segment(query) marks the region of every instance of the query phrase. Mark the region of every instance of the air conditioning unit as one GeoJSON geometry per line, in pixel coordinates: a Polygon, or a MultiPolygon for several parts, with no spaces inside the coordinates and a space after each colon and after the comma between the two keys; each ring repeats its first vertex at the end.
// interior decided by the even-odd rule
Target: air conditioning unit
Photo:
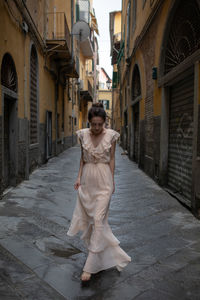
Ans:
{"type": "Polygon", "coordinates": [[[80,85],[80,90],[83,90],[84,88],[84,80],[80,80],[80,84],[79,87],[80,85]]]}

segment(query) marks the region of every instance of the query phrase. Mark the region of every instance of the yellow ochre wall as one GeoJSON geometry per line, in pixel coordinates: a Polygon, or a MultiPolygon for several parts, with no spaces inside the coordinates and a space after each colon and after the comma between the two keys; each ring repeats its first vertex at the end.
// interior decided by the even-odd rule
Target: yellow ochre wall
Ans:
{"type": "Polygon", "coordinates": [[[116,12],[115,14],[114,21],[114,34],[120,33],[121,31],[121,10],[120,12],[116,12]]]}
{"type": "MultiPolygon", "coordinates": [[[[52,112],[52,128],[53,140],[55,140],[55,82],[49,72],[44,69],[45,63],[45,57],[40,48],[36,43],[32,41],[29,34],[24,34],[8,11],[5,2],[0,1],[0,28],[4,28],[0,34],[1,39],[0,56],[0,63],[2,63],[3,55],[8,52],[11,55],[14,62],[17,74],[18,88],[18,118],[26,118],[30,121],[30,60],[31,46],[35,44],[38,60],[38,100],[39,106],[38,110],[39,114],[39,122],[45,124],[46,120],[46,112],[47,110],[52,112]],[[8,37],[12,36],[12,38],[8,37]]],[[[42,10],[42,6],[46,2],[42,0],[40,6],[35,6],[34,2],[29,0],[26,4],[36,22],[39,30],[43,29],[44,21],[44,14],[40,15],[42,10]],[[35,10],[38,13],[34,13],[35,10]]],[[[55,2],[58,10],[63,11],[63,7],[66,7],[66,12],[67,16],[70,15],[69,1],[60,0],[58,1],[50,1],[48,6],[49,12],[55,2]]],[[[64,118],[66,118],[65,123],[65,136],[71,135],[71,131],[69,131],[68,121],[69,117],[65,115],[71,113],[71,103],[69,103],[66,95],[65,94],[66,99],[64,102],[65,111],[64,118]]],[[[61,132],[62,110],[62,90],[60,85],[59,90],[59,97],[57,103],[57,109],[60,116],[60,122],[59,127],[61,132]]],[[[13,11],[20,22],[22,21],[21,16],[12,1],[12,7],[13,11]]],[[[0,114],[2,114],[1,93],[0,94],[0,114]]],[[[47,58],[46,66],[50,67],[50,63],[47,58]]],[[[67,21],[70,28],[71,21],[67,21]]],[[[43,31],[39,33],[43,36],[43,31]]],[[[77,104],[75,108],[77,112],[77,104]]]]}
{"type": "MultiPolygon", "coordinates": [[[[169,12],[170,8],[172,4],[172,0],[166,0],[163,5],[158,17],[159,17],[159,22],[158,20],[159,25],[156,32],[155,55],[154,63],[155,67],[159,70],[160,59],[162,43],[169,12]]],[[[140,74],[142,95],[142,99],[140,102],[140,120],[144,119],[145,113],[145,105],[144,100],[146,96],[146,86],[145,69],[143,55],[146,54],[141,52],[140,48],[138,48],[135,53],[132,59],[131,64],[131,69],[129,81],[129,85],[131,86],[132,73],[134,65],[137,63],[139,68],[140,74]]],[[[154,1],[152,8],[147,2],[143,9],[142,1],[137,1],[137,10],[136,27],[134,33],[130,35],[130,51],[133,49],[136,37],[140,35],[142,31],[144,26],[153,10],[155,7],[157,1],[154,1]]],[[[154,116],[161,115],[161,88],[158,87],[157,80],[151,82],[154,84],[154,100],[153,104],[154,112],[154,116]]],[[[125,21],[125,29],[127,20],[126,16],[126,12],[128,0],[124,1],[124,11],[122,15],[122,20],[125,21]]],[[[128,83],[126,77],[126,80],[122,81],[122,89],[124,90],[128,83]]],[[[123,67],[122,72],[122,78],[125,78],[126,74],[126,69],[127,68],[123,67]]],[[[132,21],[130,24],[130,28],[132,28],[132,21]]],[[[122,23],[122,31],[124,30],[123,27],[124,25],[122,23]]],[[[126,52],[125,50],[125,58],[126,56],[126,52]]],[[[132,53],[129,51],[129,55],[132,53]]],[[[126,45],[126,38],[125,43],[126,45]]]]}

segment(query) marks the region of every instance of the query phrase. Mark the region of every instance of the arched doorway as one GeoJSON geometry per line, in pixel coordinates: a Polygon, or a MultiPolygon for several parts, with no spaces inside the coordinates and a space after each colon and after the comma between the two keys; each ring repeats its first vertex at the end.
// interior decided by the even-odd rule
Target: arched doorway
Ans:
{"type": "Polygon", "coordinates": [[[3,156],[2,175],[3,181],[2,183],[3,189],[16,184],[17,170],[17,138],[18,134],[17,111],[17,88],[18,90],[17,81],[17,75],[15,65],[13,60],[10,54],[6,53],[3,58],[1,68],[1,77],[3,109],[3,123],[2,142],[3,146],[2,151],[3,156]]]}
{"type": "Polygon", "coordinates": [[[171,11],[164,38],[165,42],[163,44],[164,51],[162,56],[161,71],[165,85],[163,102],[162,121],[163,126],[160,134],[168,137],[160,139],[167,141],[167,145],[161,145],[161,156],[166,157],[167,161],[161,164],[165,166],[166,178],[165,183],[177,196],[182,201],[189,206],[192,206],[193,191],[192,172],[193,161],[194,125],[194,103],[195,85],[194,80],[195,70],[194,66],[195,62],[195,56],[200,47],[200,26],[199,28],[200,13],[199,4],[194,0],[191,1],[183,0],[175,3],[171,11]],[[167,154],[166,152],[165,147],[167,148],[167,154]]]}
{"type": "Polygon", "coordinates": [[[141,90],[140,75],[138,65],[135,65],[133,72],[132,81],[132,128],[132,138],[131,136],[132,143],[131,141],[132,147],[131,156],[134,161],[138,163],[139,161],[139,102],[141,99],[141,90]]]}

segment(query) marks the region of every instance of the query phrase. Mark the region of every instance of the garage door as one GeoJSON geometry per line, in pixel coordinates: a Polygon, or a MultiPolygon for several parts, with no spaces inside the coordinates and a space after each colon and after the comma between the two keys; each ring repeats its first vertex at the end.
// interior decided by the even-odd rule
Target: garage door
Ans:
{"type": "Polygon", "coordinates": [[[191,75],[172,86],[170,92],[170,102],[169,125],[169,137],[168,170],[168,186],[176,193],[181,196],[181,200],[185,202],[187,205],[191,206],[192,173],[192,154],[193,132],[193,110],[194,88],[194,74],[191,75]]]}

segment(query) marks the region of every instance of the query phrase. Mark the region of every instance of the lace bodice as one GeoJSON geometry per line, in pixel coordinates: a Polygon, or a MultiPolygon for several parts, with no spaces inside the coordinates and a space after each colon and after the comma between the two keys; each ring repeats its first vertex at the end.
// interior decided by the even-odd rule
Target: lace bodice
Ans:
{"type": "Polygon", "coordinates": [[[110,161],[110,152],[111,146],[113,141],[115,141],[119,138],[120,134],[117,132],[111,129],[104,129],[103,137],[102,138],[99,144],[95,148],[92,142],[90,129],[89,128],[85,128],[77,131],[76,132],[77,136],[78,136],[83,148],[83,156],[84,162],[91,163],[109,163],[110,161]]]}

